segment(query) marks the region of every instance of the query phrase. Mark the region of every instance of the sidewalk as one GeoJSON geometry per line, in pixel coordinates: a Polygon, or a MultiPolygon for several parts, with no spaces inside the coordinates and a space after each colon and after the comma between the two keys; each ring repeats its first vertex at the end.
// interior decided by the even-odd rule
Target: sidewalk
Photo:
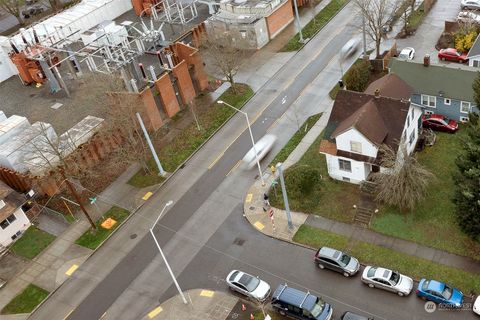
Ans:
{"type": "MultiPolygon", "coordinates": [[[[265,187],[258,180],[251,186],[245,198],[244,205],[244,214],[247,220],[258,230],[268,236],[291,242],[298,228],[303,224],[335,233],[357,240],[392,249],[399,252],[425,259],[441,264],[457,268],[474,273],[480,273],[480,264],[472,259],[453,254],[437,249],[425,246],[409,241],[384,235],[374,231],[352,224],[343,223],[318,216],[297,212],[291,212],[294,228],[289,231],[285,210],[274,209],[274,227],[267,212],[263,211],[264,205],[263,194],[268,192],[272,183],[277,177],[268,172],[265,176],[265,187]]],[[[326,126],[329,115],[325,113],[303,139],[297,147],[289,156],[282,166],[284,170],[298,161],[326,126]]]]}

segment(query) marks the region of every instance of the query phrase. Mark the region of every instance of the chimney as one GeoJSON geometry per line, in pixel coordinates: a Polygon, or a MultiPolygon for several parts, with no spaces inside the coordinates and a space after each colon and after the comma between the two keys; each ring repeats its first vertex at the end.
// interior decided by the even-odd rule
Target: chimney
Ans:
{"type": "Polygon", "coordinates": [[[377,89],[375,89],[374,94],[377,99],[380,95],[380,91],[377,87],[377,89]]]}
{"type": "Polygon", "coordinates": [[[423,65],[426,67],[428,67],[430,64],[430,56],[429,54],[425,54],[423,61],[423,65]]]}

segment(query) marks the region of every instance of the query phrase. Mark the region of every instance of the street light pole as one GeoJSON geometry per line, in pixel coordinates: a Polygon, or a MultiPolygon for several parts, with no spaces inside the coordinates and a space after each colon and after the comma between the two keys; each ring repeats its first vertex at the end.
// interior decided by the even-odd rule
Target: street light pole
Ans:
{"type": "Polygon", "coordinates": [[[298,9],[297,0],[292,0],[294,4],[295,15],[296,17],[297,26],[299,30],[299,41],[300,43],[304,43],[305,42],[303,38],[302,29],[299,16],[298,9]]]}
{"type": "Polygon", "coordinates": [[[283,197],[285,205],[286,212],[289,230],[294,228],[291,216],[291,214],[289,206],[288,197],[285,185],[283,174],[282,163],[278,163],[276,166],[277,170],[278,169],[280,180],[283,197]]]}
{"type": "Polygon", "coordinates": [[[364,59],[367,53],[366,44],[366,29],[365,14],[362,9],[362,29],[363,47],[363,55],[364,59]]]}
{"type": "Polygon", "coordinates": [[[157,154],[152,143],[144,124],[140,114],[137,111],[136,115],[148,144],[153,156],[159,170],[159,175],[163,177],[167,174],[166,173],[163,168],[161,164],[157,154]]]}
{"type": "Polygon", "coordinates": [[[164,207],[155,221],[149,231],[152,236],[159,251],[170,275],[181,297],[184,304],[188,304],[188,303],[183,292],[180,287],[167,260],[155,235],[154,234],[153,229],[159,220],[162,216],[167,207],[173,204],[173,203],[172,199],[166,203],[164,207]]]}
{"type": "Polygon", "coordinates": [[[263,187],[265,184],[262,173],[261,168],[259,161],[254,139],[249,120],[248,115],[247,113],[221,100],[216,101],[220,104],[224,104],[243,114],[246,118],[248,128],[251,140],[253,146],[253,150],[255,154],[255,157],[260,177],[262,185],[263,187]]]}

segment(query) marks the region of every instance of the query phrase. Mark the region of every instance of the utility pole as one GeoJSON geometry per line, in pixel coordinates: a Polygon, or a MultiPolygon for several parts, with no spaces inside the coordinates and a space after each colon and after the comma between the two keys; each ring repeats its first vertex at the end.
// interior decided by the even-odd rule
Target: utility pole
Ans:
{"type": "Polygon", "coordinates": [[[299,30],[299,41],[300,43],[304,43],[305,42],[303,38],[302,29],[299,16],[298,9],[297,0],[293,0],[295,13],[296,18],[297,26],[299,30]]]}
{"type": "Polygon", "coordinates": [[[163,177],[167,174],[166,173],[163,168],[161,164],[157,154],[152,143],[147,131],[145,127],[142,119],[139,113],[137,111],[136,115],[148,144],[154,158],[156,164],[159,170],[159,175],[163,177]]]}
{"type": "Polygon", "coordinates": [[[363,45],[363,56],[365,60],[365,58],[367,53],[366,46],[366,29],[365,14],[362,9],[362,27],[363,45]]]}
{"type": "Polygon", "coordinates": [[[289,206],[288,197],[285,185],[283,174],[282,163],[278,163],[276,166],[277,170],[278,169],[280,180],[282,191],[286,212],[289,230],[294,228],[291,216],[291,214],[289,206]]]}
{"type": "Polygon", "coordinates": [[[81,200],[78,194],[75,190],[71,183],[67,178],[63,169],[60,169],[60,172],[67,186],[79,205],[81,209],[87,218],[89,222],[94,230],[98,228],[96,226],[95,224],[86,210],[86,209],[83,205],[81,200]]]}

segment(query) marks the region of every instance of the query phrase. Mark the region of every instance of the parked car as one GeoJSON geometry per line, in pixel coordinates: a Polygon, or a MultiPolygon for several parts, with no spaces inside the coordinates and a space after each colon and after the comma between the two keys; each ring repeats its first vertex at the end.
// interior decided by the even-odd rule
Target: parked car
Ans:
{"type": "Polygon", "coordinates": [[[442,115],[436,114],[431,114],[429,115],[425,114],[423,115],[422,116],[422,124],[424,128],[431,128],[432,130],[448,132],[453,133],[457,131],[458,129],[458,123],[454,120],[448,118],[442,115]]]}
{"type": "Polygon", "coordinates": [[[376,287],[382,289],[394,292],[400,296],[404,296],[409,295],[413,287],[413,280],[410,278],[395,271],[390,270],[385,268],[370,266],[366,266],[363,272],[361,280],[369,286],[369,287],[374,288],[376,287]]]}
{"type": "Polygon", "coordinates": [[[386,34],[392,30],[393,18],[394,17],[389,17],[385,23],[382,27],[382,33],[385,34],[386,34]]]}
{"type": "Polygon", "coordinates": [[[456,49],[452,48],[449,48],[445,49],[441,49],[438,54],[438,58],[441,60],[446,61],[444,60],[450,61],[464,63],[468,61],[467,54],[458,52],[456,49]]]}
{"type": "Polygon", "coordinates": [[[355,52],[357,51],[360,41],[359,39],[355,38],[348,40],[347,42],[342,48],[340,52],[342,58],[346,58],[350,56],[355,52]]]}
{"type": "Polygon", "coordinates": [[[471,11],[460,11],[457,17],[457,21],[460,22],[469,23],[473,23],[480,24],[480,15],[475,13],[471,11]]]}
{"type": "Polygon", "coordinates": [[[414,48],[410,47],[405,47],[407,48],[402,49],[398,57],[400,59],[409,60],[413,60],[415,55],[415,51],[414,48]]]}
{"type": "Polygon", "coordinates": [[[255,148],[252,147],[245,155],[242,160],[246,169],[252,169],[256,164],[255,150],[258,157],[258,161],[262,160],[264,156],[268,153],[277,139],[275,135],[267,134],[255,143],[255,148]]]}
{"type": "Polygon", "coordinates": [[[242,294],[254,300],[263,302],[269,297],[271,290],[269,284],[262,280],[247,273],[237,270],[232,270],[229,274],[226,279],[227,284],[229,288],[242,294]]]}
{"type": "Polygon", "coordinates": [[[279,285],[272,295],[272,300],[271,304],[273,308],[283,316],[287,316],[291,318],[303,320],[330,320],[334,309],[320,298],[307,292],[305,292],[289,287],[285,284],[282,285],[279,285]]]}
{"type": "Polygon", "coordinates": [[[446,304],[457,308],[461,306],[463,302],[463,294],[459,289],[453,288],[442,282],[434,280],[421,279],[418,285],[416,292],[417,296],[427,300],[432,301],[437,303],[446,304]]]}
{"type": "Polygon", "coordinates": [[[462,0],[461,3],[461,9],[463,10],[467,9],[474,10],[479,10],[480,8],[480,0],[462,0]]]}
{"type": "Polygon", "coordinates": [[[325,247],[321,247],[317,252],[315,256],[315,261],[320,269],[324,269],[325,268],[342,273],[346,277],[352,276],[356,274],[360,268],[360,264],[357,259],[346,254],[340,251],[331,248],[325,247]]]}
{"type": "Polygon", "coordinates": [[[478,296],[474,302],[472,310],[473,310],[473,312],[479,315],[480,315],[480,296],[478,296]]]}
{"type": "Polygon", "coordinates": [[[371,318],[359,315],[355,313],[348,311],[341,316],[340,320],[373,320],[375,319],[371,318]]]}

